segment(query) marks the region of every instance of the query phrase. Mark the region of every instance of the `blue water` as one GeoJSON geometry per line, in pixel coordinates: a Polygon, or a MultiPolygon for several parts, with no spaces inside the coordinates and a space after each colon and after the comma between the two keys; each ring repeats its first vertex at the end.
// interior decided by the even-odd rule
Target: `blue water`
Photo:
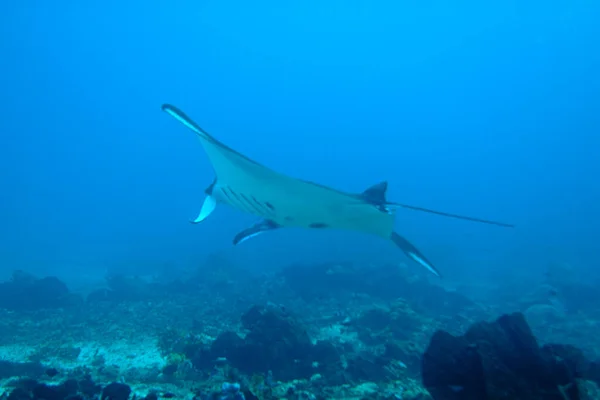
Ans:
{"type": "Polygon", "coordinates": [[[137,271],[197,265],[212,253],[222,254],[253,269],[326,259],[359,259],[398,262],[408,260],[387,241],[344,232],[281,231],[264,235],[233,249],[232,236],[256,220],[224,206],[200,226],[187,223],[200,210],[204,190],[214,179],[210,164],[195,136],[159,110],[162,103],[175,103],[222,142],[281,172],[356,193],[381,180],[389,180],[389,200],[517,224],[517,229],[492,227],[404,210],[399,210],[396,229],[418,246],[449,279],[494,277],[515,273],[541,273],[551,262],[567,262],[592,275],[598,266],[600,226],[599,200],[600,96],[599,5],[593,2],[375,2],[341,1],[263,2],[221,1],[137,2],[25,2],[4,2],[0,7],[0,145],[1,184],[0,276],[16,268],[63,275],[114,270],[137,271]]]}

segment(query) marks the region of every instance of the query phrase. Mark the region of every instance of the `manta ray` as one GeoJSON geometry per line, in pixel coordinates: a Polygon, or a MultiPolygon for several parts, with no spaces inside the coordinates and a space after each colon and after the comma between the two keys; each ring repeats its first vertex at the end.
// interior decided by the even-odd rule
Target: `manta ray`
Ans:
{"type": "Polygon", "coordinates": [[[161,109],[196,133],[213,167],[215,178],[205,190],[206,197],[197,218],[191,223],[199,223],[206,219],[215,209],[217,204],[226,204],[238,210],[260,217],[260,222],[239,232],[233,239],[234,246],[259,234],[288,227],[296,227],[312,229],[327,229],[350,230],[377,236],[391,241],[410,258],[434,274],[440,276],[438,269],[411,243],[394,231],[395,216],[397,208],[403,208],[426,212],[454,218],[507,227],[514,227],[509,224],[443,212],[405,204],[387,201],[386,196],[388,185],[386,180],[368,188],[361,193],[348,193],[316,183],[291,177],[273,170],[255,161],[222,143],[207,132],[177,107],[165,103],[161,109]]]}

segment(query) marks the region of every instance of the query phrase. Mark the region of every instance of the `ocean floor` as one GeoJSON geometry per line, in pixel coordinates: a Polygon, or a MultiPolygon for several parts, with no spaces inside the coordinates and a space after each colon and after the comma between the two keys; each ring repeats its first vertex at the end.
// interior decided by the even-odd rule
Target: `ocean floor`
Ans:
{"type": "Polygon", "coordinates": [[[531,293],[487,304],[469,299],[457,290],[446,290],[395,266],[359,266],[346,263],[286,268],[274,274],[256,276],[227,264],[166,281],[157,277],[154,281],[128,276],[107,277],[103,287],[82,295],[73,292],[57,279],[42,279],[22,273],[3,285],[0,313],[0,393],[8,393],[23,384],[24,377],[49,384],[84,378],[101,386],[116,382],[130,387],[135,397],[208,398],[219,392],[223,398],[298,399],[426,399],[430,396],[421,384],[421,359],[434,333],[439,329],[461,335],[473,322],[496,319],[503,311],[523,311],[540,342],[574,343],[595,358],[600,347],[599,324],[592,310],[582,309],[573,312],[574,303],[545,297],[542,285],[531,293]]]}

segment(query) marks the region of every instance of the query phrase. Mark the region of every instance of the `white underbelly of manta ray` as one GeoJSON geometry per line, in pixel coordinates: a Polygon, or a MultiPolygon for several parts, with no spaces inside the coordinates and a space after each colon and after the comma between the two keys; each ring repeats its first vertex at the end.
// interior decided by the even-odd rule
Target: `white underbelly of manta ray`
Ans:
{"type": "Polygon", "coordinates": [[[296,227],[318,229],[328,228],[333,229],[354,230],[372,234],[388,239],[393,230],[394,218],[393,210],[387,212],[367,203],[360,199],[334,192],[330,192],[317,186],[317,190],[302,187],[311,184],[300,181],[298,185],[280,185],[262,186],[258,184],[243,184],[242,187],[224,184],[218,179],[212,190],[212,194],[217,202],[227,204],[237,209],[274,222],[281,227],[296,227]]]}
{"type": "Polygon", "coordinates": [[[261,233],[287,227],[298,227],[314,229],[346,229],[371,234],[390,240],[409,257],[436,275],[440,275],[432,263],[413,245],[393,230],[395,211],[392,207],[401,207],[456,218],[509,227],[513,225],[437,211],[399,203],[388,202],[386,198],[387,182],[382,182],[370,187],[363,192],[355,194],[342,192],[329,187],[287,176],[264,166],[223,144],[205,131],[182,111],[172,105],[164,104],[162,109],[197,134],[210,160],[217,177],[205,191],[207,196],[195,223],[201,222],[208,217],[219,203],[227,204],[239,210],[261,217],[262,221],[238,233],[232,241],[237,244],[261,233]]]}

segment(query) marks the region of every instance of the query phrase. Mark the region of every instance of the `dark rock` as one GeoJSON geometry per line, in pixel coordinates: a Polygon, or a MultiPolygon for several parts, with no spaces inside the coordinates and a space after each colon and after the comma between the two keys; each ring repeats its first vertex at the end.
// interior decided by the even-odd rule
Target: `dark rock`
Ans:
{"type": "Polygon", "coordinates": [[[68,397],[76,395],[78,391],[78,386],[77,381],[73,380],[68,380],[58,385],[49,385],[41,383],[33,388],[32,393],[34,399],[55,400],[64,400],[68,397]]]}
{"type": "Polygon", "coordinates": [[[196,343],[192,343],[185,346],[183,352],[190,361],[194,367],[200,370],[208,370],[212,369],[216,362],[216,361],[220,356],[215,357],[213,352],[208,348],[201,344],[196,343]]]}
{"type": "Polygon", "coordinates": [[[260,400],[260,398],[256,396],[247,388],[246,388],[242,390],[243,395],[246,400],[260,400]]]}
{"type": "Polygon", "coordinates": [[[212,344],[210,350],[214,360],[224,357],[235,364],[240,363],[239,356],[243,353],[242,349],[245,343],[243,339],[233,332],[222,332],[212,344]]]}
{"type": "MultiPolygon", "coordinates": [[[[7,398],[13,400],[74,400],[95,399],[102,390],[101,386],[94,384],[89,376],[81,380],[68,379],[57,385],[50,385],[39,382],[33,379],[21,379],[13,383],[14,388],[7,398]]],[[[108,388],[112,385],[107,386],[108,392],[111,396],[106,397],[106,399],[113,399],[112,395],[117,395],[120,393],[118,388],[108,388]]],[[[115,400],[124,400],[124,398],[116,396],[115,400]]]]}
{"type": "Polygon", "coordinates": [[[571,400],[582,399],[577,379],[588,379],[600,382],[600,370],[597,363],[587,361],[580,351],[570,346],[554,345],[539,346],[522,314],[517,313],[502,316],[492,323],[483,322],[475,324],[462,336],[453,336],[444,331],[437,331],[433,336],[423,357],[422,366],[422,377],[424,385],[435,399],[509,400],[563,400],[567,398],[571,400]]]}
{"type": "Polygon", "coordinates": [[[56,308],[69,306],[80,302],[80,297],[70,293],[66,285],[56,277],[47,277],[39,279],[32,276],[21,271],[16,271],[10,281],[0,283],[0,308],[3,308],[16,311],[29,311],[48,308],[56,308]]]}
{"type": "Polygon", "coordinates": [[[18,376],[26,376],[32,378],[36,378],[40,376],[44,373],[44,367],[40,363],[36,362],[23,362],[25,363],[7,361],[5,360],[0,360],[0,379],[3,379],[18,376]]]}
{"type": "Polygon", "coordinates": [[[79,391],[87,397],[91,398],[94,397],[102,392],[102,388],[101,385],[95,383],[92,379],[90,375],[86,375],[83,379],[79,380],[78,384],[79,388],[79,391]]]}
{"type": "Polygon", "coordinates": [[[101,400],[128,400],[131,393],[131,389],[128,385],[120,383],[114,383],[107,385],[102,391],[101,400]]]}
{"type": "Polygon", "coordinates": [[[272,304],[265,306],[253,306],[241,318],[243,327],[249,331],[244,339],[233,332],[222,332],[213,343],[208,351],[204,348],[199,347],[186,349],[186,353],[196,368],[203,369],[212,368],[217,359],[225,357],[233,368],[250,375],[255,374],[262,374],[272,371],[276,379],[283,380],[289,380],[297,378],[308,378],[316,372],[312,362],[322,365],[326,363],[338,366],[339,356],[334,347],[323,342],[313,345],[303,325],[287,311],[281,307],[272,304]]]}
{"type": "Polygon", "coordinates": [[[35,387],[39,384],[37,380],[32,378],[21,378],[19,379],[18,379],[14,382],[14,386],[18,388],[23,389],[29,393],[31,393],[35,387]]]}
{"type": "Polygon", "coordinates": [[[255,306],[242,316],[242,325],[250,331],[244,340],[248,353],[257,357],[262,365],[262,371],[272,370],[274,373],[292,362],[300,365],[311,352],[312,344],[305,328],[286,311],[274,305],[263,307],[255,306]]]}
{"type": "Polygon", "coordinates": [[[178,368],[178,364],[176,363],[171,363],[167,365],[162,369],[162,373],[167,376],[172,376],[177,372],[178,368]]]}
{"type": "Polygon", "coordinates": [[[16,389],[12,390],[10,394],[8,395],[7,400],[32,400],[32,396],[31,396],[30,392],[23,388],[14,388],[16,389]]]}

